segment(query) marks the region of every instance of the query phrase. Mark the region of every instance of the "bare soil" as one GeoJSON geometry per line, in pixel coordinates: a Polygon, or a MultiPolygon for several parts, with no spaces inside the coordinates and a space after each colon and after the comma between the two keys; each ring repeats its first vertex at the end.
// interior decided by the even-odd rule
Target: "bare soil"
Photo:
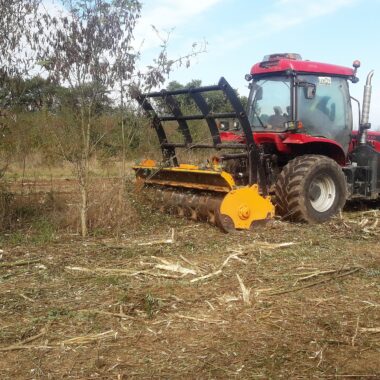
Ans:
{"type": "Polygon", "coordinates": [[[74,234],[56,233],[49,241],[29,238],[14,239],[11,234],[1,238],[0,268],[0,379],[75,379],[228,378],[259,379],[278,378],[301,379],[341,378],[380,378],[380,228],[377,211],[346,211],[341,217],[322,225],[297,225],[276,220],[251,232],[241,232],[226,235],[214,227],[151,212],[142,206],[139,210],[140,219],[125,228],[118,238],[92,237],[84,241],[74,234]]]}

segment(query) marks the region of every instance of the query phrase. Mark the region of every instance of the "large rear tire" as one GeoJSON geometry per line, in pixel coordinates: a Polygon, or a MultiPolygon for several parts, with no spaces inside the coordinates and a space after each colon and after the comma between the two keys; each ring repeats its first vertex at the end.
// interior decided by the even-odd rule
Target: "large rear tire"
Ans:
{"type": "Polygon", "coordinates": [[[317,223],[326,221],[341,210],[346,202],[347,194],[346,182],[344,174],[340,166],[333,160],[327,157],[318,155],[304,155],[291,160],[283,169],[279,175],[275,188],[276,212],[288,220],[312,223],[317,223]]]}

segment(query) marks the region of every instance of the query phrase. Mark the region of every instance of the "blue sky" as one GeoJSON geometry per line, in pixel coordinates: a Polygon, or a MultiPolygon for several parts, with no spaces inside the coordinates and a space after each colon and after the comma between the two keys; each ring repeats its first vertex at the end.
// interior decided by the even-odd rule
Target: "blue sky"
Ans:
{"type": "Polygon", "coordinates": [[[380,127],[380,18],[380,0],[223,0],[142,0],[143,6],[142,17],[136,32],[137,41],[145,40],[142,46],[143,62],[147,62],[155,55],[159,41],[149,25],[153,24],[160,30],[171,32],[169,53],[174,57],[190,51],[192,42],[207,40],[207,52],[195,58],[190,68],[180,68],[171,74],[170,79],[185,83],[195,79],[201,79],[204,84],[216,83],[222,75],[242,94],[248,95],[244,75],[249,72],[251,66],[262,59],[264,55],[277,52],[293,52],[301,54],[304,59],[337,64],[350,67],[355,59],[359,59],[362,65],[358,72],[360,83],[350,86],[352,95],[361,101],[363,88],[368,70],[375,69],[373,84],[371,115],[370,120],[374,127],[380,127]]]}

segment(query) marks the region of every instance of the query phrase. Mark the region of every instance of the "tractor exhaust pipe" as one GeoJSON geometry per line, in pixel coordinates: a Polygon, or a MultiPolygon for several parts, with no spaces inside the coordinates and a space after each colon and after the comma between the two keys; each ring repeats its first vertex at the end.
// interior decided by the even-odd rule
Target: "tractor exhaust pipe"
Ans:
{"type": "Polygon", "coordinates": [[[371,124],[369,122],[369,116],[371,99],[372,87],[372,78],[374,74],[374,70],[371,70],[367,76],[366,83],[364,87],[363,99],[362,112],[360,124],[359,129],[359,144],[363,145],[367,144],[367,131],[371,128],[371,124]]]}

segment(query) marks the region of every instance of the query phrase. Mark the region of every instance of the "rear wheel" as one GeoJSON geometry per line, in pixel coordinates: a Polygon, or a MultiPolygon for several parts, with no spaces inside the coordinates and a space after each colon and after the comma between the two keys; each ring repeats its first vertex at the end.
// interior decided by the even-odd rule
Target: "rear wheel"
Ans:
{"type": "Polygon", "coordinates": [[[291,160],[283,169],[278,178],[275,189],[277,213],[290,220],[307,222],[311,223],[318,222],[324,222],[337,213],[344,205],[347,197],[346,182],[344,174],[340,166],[333,160],[325,156],[313,155],[304,155],[291,160]]]}

